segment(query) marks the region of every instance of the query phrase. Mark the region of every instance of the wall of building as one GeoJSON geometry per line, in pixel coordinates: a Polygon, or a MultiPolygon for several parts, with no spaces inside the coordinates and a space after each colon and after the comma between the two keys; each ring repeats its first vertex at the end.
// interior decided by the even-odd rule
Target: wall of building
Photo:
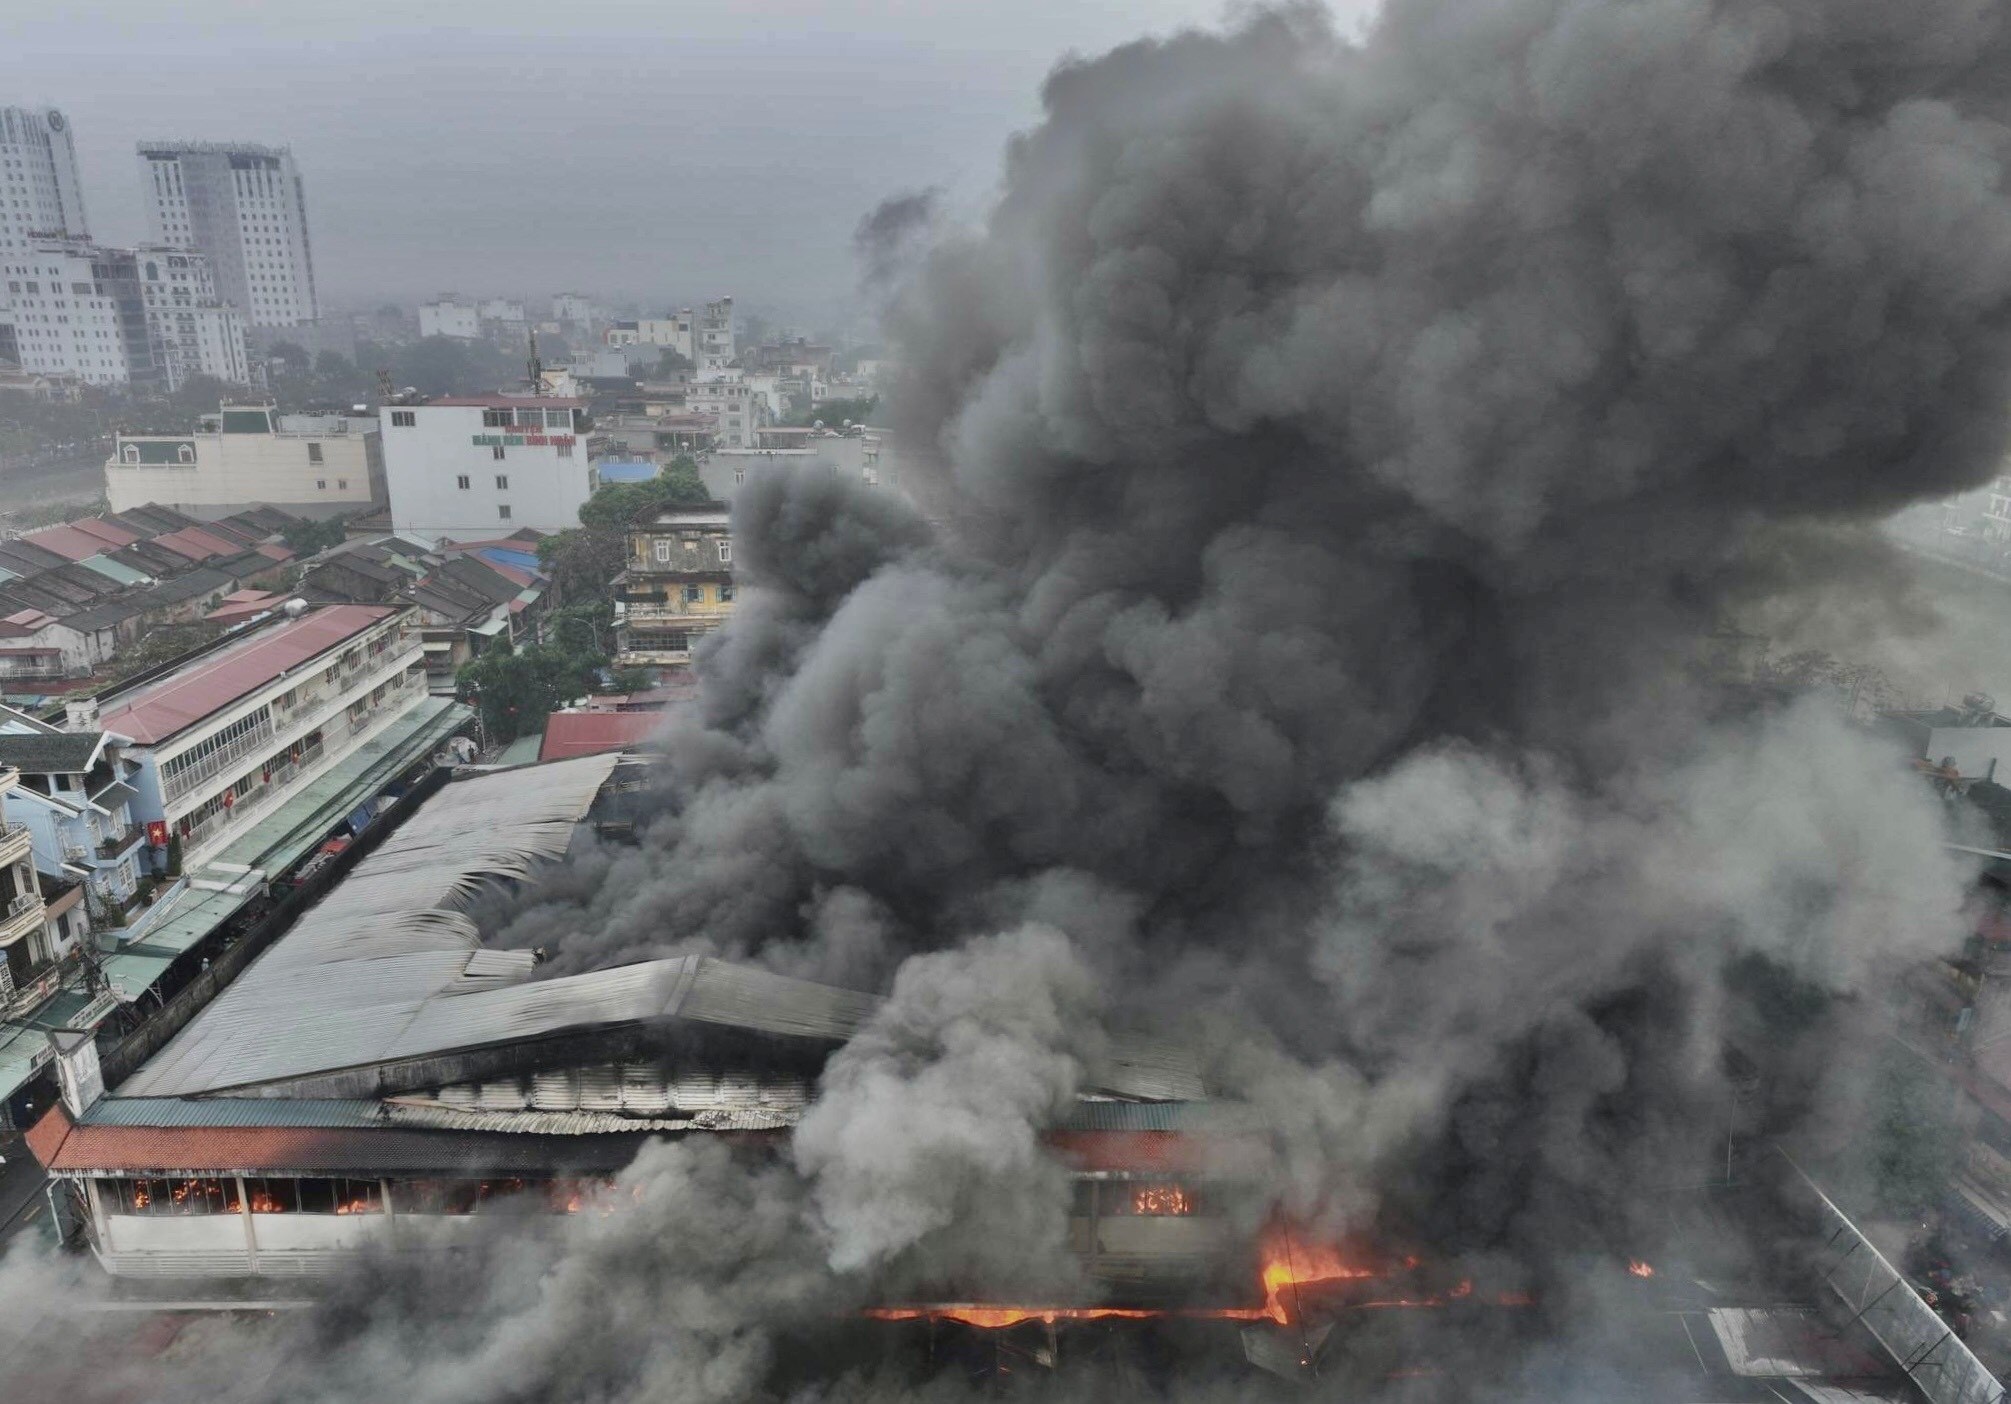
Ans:
{"type": "Polygon", "coordinates": [[[418,312],[419,333],[422,338],[441,336],[462,339],[477,339],[481,332],[477,310],[474,306],[444,301],[420,305],[418,312]]]}
{"type": "Polygon", "coordinates": [[[511,408],[426,405],[385,407],[381,412],[385,473],[394,530],[431,540],[492,538],[526,527],[553,532],[578,526],[578,510],[591,493],[586,445],[568,425],[572,412],[528,400],[511,408]],[[549,420],[541,427],[522,421],[533,415],[549,420]],[[488,422],[507,415],[511,424],[488,422]]]}
{"type": "Polygon", "coordinates": [[[105,467],[107,500],[115,513],[151,503],[180,508],[228,506],[262,503],[281,508],[362,508],[383,500],[381,446],[376,425],[369,420],[328,418],[313,421],[282,415],[267,433],[221,433],[172,436],[120,436],[105,467]],[[194,462],[151,450],[150,446],[191,444],[194,462]],[[147,459],[171,456],[178,461],[150,463],[147,459]]]}
{"type": "Polygon", "coordinates": [[[92,385],[152,385],[156,379],[143,292],[132,251],[109,250],[85,243],[38,241],[0,257],[0,296],[7,300],[23,370],[45,374],[68,375],[92,385]]]}

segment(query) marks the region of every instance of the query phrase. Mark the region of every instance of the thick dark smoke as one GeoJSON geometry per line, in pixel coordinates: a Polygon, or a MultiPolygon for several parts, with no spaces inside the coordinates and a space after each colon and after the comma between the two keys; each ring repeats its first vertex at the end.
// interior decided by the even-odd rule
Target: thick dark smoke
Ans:
{"type": "MultiPolygon", "coordinates": [[[[631,1172],[663,1216],[493,1249],[489,1293],[390,1292],[383,1301],[476,1300],[481,1318],[338,1316],[291,1385],[307,1397],[361,1399],[388,1378],[414,1400],[888,1397],[883,1367],[800,1337],[864,1299],[920,1284],[1060,1282],[1064,1188],[1034,1138],[1117,1030],[1193,1047],[1216,1096],[1251,1103],[1273,1131],[1261,1163],[1236,1167],[1300,1215],[1339,1230],[1388,1232],[1596,1317],[1583,1266],[1654,1242],[1653,1192],[1724,1156],[1724,1044],[1766,1039],[1796,1108],[1851,1114],[1818,1019],[1795,1041],[1756,1012],[1750,977],[1842,999],[1956,937],[1964,875],[1943,849],[1940,807],[1885,756],[1820,707],[1741,714],[1701,677],[1701,640],[1724,621],[1836,583],[1794,568],[1862,562],[1833,544],[1895,506],[1983,480],[2003,454],[2011,373],[2011,23],[1994,0],[1397,0],[1359,45],[1303,7],[1061,66],[1046,85],[1044,122],[1014,141],[990,219],[914,252],[915,204],[866,222],[902,366],[896,439],[918,507],[825,477],[751,483],[735,507],[745,588],[736,621],[704,654],[704,715],[667,739],[665,813],[590,895],[521,911],[501,939],[550,945],[559,973],[699,949],[894,994],[876,1026],[835,1060],[785,1171],[667,1147],[631,1172]]],[[[1537,1315],[1518,1356],[1485,1341],[1495,1392],[1600,1398],[1596,1329],[1563,1338],[1562,1313],[1537,1315]]]]}

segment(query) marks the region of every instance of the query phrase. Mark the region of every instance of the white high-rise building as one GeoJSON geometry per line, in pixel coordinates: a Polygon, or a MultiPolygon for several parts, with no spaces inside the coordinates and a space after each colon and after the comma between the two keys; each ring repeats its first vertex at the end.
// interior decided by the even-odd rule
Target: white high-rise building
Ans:
{"type": "Polygon", "coordinates": [[[12,320],[21,369],[51,375],[67,375],[93,385],[152,384],[157,373],[137,257],[132,250],[104,249],[79,240],[30,240],[25,248],[0,251],[0,294],[13,303],[4,320],[12,320]]]}
{"type": "Polygon", "coordinates": [[[253,145],[190,142],[141,144],[138,154],[154,243],[198,250],[208,258],[220,299],[239,308],[251,327],[284,327],[317,320],[319,314],[301,180],[289,149],[253,145]]]}
{"type": "Polygon", "coordinates": [[[54,108],[39,113],[17,107],[0,107],[0,263],[26,252],[31,241],[54,239],[84,239],[89,237],[74,146],[66,118],[54,108]]]}
{"type": "Polygon", "coordinates": [[[190,250],[149,244],[135,251],[155,359],[170,391],[178,390],[191,376],[206,375],[241,385],[249,381],[244,319],[238,308],[218,301],[213,275],[203,254],[190,250]]]}

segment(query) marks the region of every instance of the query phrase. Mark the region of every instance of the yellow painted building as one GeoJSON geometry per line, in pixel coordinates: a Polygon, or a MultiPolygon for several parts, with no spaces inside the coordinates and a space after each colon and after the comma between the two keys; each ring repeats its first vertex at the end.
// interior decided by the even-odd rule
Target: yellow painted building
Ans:
{"type": "Polygon", "coordinates": [[[696,639],[722,626],[735,606],[730,515],[725,503],[710,503],[697,506],[664,508],[648,522],[630,529],[626,570],[615,580],[617,663],[623,666],[686,664],[696,639]]]}

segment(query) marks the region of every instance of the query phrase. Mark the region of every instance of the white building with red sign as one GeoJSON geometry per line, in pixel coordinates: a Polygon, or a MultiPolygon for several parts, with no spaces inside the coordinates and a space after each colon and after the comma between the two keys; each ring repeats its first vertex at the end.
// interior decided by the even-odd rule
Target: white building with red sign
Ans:
{"type": "Polygon", "coordinates": [[[381,409],[383,456],[394,531],[434,541],[506,534],[525,527],[554,532],[578,525],[578,510],[591,494],[591,480],[585,442],[585,400],[496,394],[387,405],[381,409]]]}

